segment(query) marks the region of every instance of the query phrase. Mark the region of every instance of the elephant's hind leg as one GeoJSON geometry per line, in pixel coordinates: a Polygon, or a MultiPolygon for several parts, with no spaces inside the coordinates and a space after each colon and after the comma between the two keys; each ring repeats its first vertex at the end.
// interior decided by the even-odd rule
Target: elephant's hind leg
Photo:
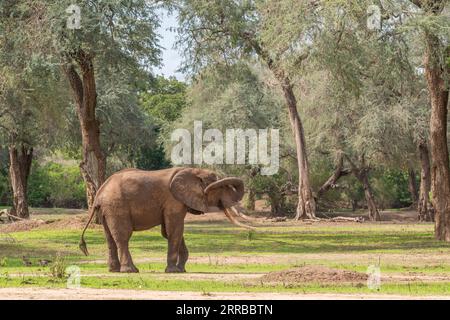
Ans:
{"type": "Polygon", "coordinates": [[[106,221],[103,218],[103,225],[108,247],[108,261],[109,271],[112,272],[120,272],[120,264],[118,254],[117,246],[112,236],[106,221]]]}
{"type": "Polygon", "coordinates": [[[120,272],[127,273],[135,273],[140,272],[133,263],[131,255],[129,251],[129,241],[131,237],[132,233],[132,228],[131,221],[124,221],[123,219],[117,222],[115,218],[106,217],[106,221],[109,228],[110,228],[111,234],[116,244],[120,261],[120,272]]]}

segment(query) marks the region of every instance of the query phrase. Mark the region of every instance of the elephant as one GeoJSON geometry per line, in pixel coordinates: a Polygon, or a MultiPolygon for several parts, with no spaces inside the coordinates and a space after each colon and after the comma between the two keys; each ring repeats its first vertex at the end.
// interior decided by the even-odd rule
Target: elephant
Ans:
{"type": "Polygon", "coordinates": [[[195,214],[204,214],[214,207],[221,209],[229,220],[240,227],[253,228],[238,221],[235,217],[242,216],[235,207],[242,198],[244,193],[244,185],[241,179],[233,177],[224,178],[220,179],[217,174],[208,169],[178,167],[168,169],[149,171],[134,169],[125,169],[111,175],[97,191],[91,210],[90,217],[83,230],[79,246],[85,255],[89,255],[84,237],[85,232],[95,214],[101,220],[108,247],[108,264],[110,272],[122,272],[129,273],[140,272],[133,263],[129,248],[129,241],[133,231],[147,230],[161,224],[161,235],[168,240],[167,266],[165,272],[171,273],[180,272],[186,272],[185,265],[188,259],[188,252],[183,235],[184,229],[184,220],[187,212],[195,214]]]}

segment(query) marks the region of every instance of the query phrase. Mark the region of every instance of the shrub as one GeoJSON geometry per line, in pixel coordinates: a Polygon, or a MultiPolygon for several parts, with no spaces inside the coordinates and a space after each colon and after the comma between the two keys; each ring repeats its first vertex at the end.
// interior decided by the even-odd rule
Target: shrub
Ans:
{"type": "Polygon", "coordinates": [[[58,253],[55,257],[54,261],[49,267],[50,272],[50,276],[55,279],[64,279],[66,276],[66,270],[65,272],[67,265],[65,259],[65,258],[58,253]]]}
{"type": "Polygon", "coordinates": [[[86,198],[84,182],[80,173],[79,167],[75,165],[64,165],[57,163],[49,162],[41,166],[36,161],[33,165],[28,187],[29,193],[29,205],[36,207],[55,207],[78,208],[85,207],[86,203],[86,198]]]}
{"type": "Polygon", "coordinates": [[[9,191],[8,173],[0,170],[0,205],[9,205],[8,198],[9,200],[10,189],[9,191]]]}
{"type": "Polygon", "coordinates": [[[375,172],[373,180],[373,185],[378,204],[383,208],[400,208],[409,206],[412,202],[411,194],[408,189],[408,174],[406,171],[396,170],[387,170],[383,172],[375,172]]]}

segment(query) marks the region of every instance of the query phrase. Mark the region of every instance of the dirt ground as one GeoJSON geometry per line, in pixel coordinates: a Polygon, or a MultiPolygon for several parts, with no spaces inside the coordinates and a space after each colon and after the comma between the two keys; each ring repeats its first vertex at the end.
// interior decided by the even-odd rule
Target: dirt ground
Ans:
{"type": "MultiPolygon", "coordinates": [[[[32,209],[32,219],[10,223],[0,224],[0,232],[5,233],[27,231],[35,229],[63,229],[82,230],[89,218],[86,211],[81,209],[74,209],[66,211],[64,215],[59,215],[56,210],[55,213],[49,213],[41,209],[32,209]]],[[[289,220],[276,222],[272,219],[268,217],[267,207],[264,206],[264,200],[258,200],[256,205],[260,208],[259,214],[251,217],[250,224],[257,226],[267,226],[288,227],[306,225],[317,223],[312,221],[295,221],[289,220]]],[[[388,211],[384,215],[382,211],[383,223],[403,223],[417,223],[417,215],[415,211],[402,211],[398,212],[392,211],[388,211]]],[[[185,219],[186,223],[228,221],[223,212],[212,212],[202,215],[198,215],[188,214],[185,219]]],[[[355,224],[359,222],[327,222],[326,218],[334,217],[338,214],[332,213],[323,213],[319,216],[325,220],[320,221],[320,225],[335,225],[339,223],[348,225],[355,224]]],[[[346,212],[343,216],[355,218],[364,216],[361,212],[346,212]]],[[[102,227],[94,224],[90,224],[89,228],[96,228],[101,229],[102,227]]]]}
{"type": "Polygon", "coordinates": [[[269,282],[295,283],[302,282],[314,282],[312,281],[323,283],[347,283],[347,282],[364,284],[367,280],[368,276],[366,274],[352,271],[334,269],[323,266],[304,266],[276,272],[271,272],[261,277],[262,281],[269,282]]]}
{"type": "Polygon", "coordinates": [[[370,294],[308,294],[274,293],[247,293],[243,292],[235,293],[228,292],[220,293],[214,293],[163,291],[133,290],[111,289],[90,289],[86,288],[74,289],[55,289],[33,288],[0,288],[0,300],[102,300],[123,300],[132,298],[138,300],[331,300],[376,300],[380,299],[393,300],[450,300],[450,296],[413,296],[370,294]]]}

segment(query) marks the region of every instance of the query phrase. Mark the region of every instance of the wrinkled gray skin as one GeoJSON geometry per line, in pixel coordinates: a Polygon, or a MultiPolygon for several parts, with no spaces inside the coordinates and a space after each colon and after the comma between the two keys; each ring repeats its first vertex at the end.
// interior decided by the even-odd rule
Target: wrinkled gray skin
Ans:
{"type": "Polygon", "coordinates": [[[129,249],[129,240],[133,232],[144,230],[160,225],[162,234],[168,241],[168,248],[166,272],[185,272],[185,265],[188,258],[188,252],[183,236],[185,215],[188,211],[195,214],[207,213],[210,207],[219,207],[233,223],[245,227],[234,218],[235,212],[233,206],[237,204],[242,198],[244,191],[242,180],[235,178],[219,179],[215,173],[204,169],[186,168],[173,168],[157,171],[146,171],[135,169],[126,169],[113,174],[101,187],[97,192],[90,218],[81,237],[80,248],[87,256],[88,252],[84,239],[84,233],[94,215],[97,214],[102,222],[108,246],[108,256],[109,272],[139,272],[132,260],[129,249]]]}

